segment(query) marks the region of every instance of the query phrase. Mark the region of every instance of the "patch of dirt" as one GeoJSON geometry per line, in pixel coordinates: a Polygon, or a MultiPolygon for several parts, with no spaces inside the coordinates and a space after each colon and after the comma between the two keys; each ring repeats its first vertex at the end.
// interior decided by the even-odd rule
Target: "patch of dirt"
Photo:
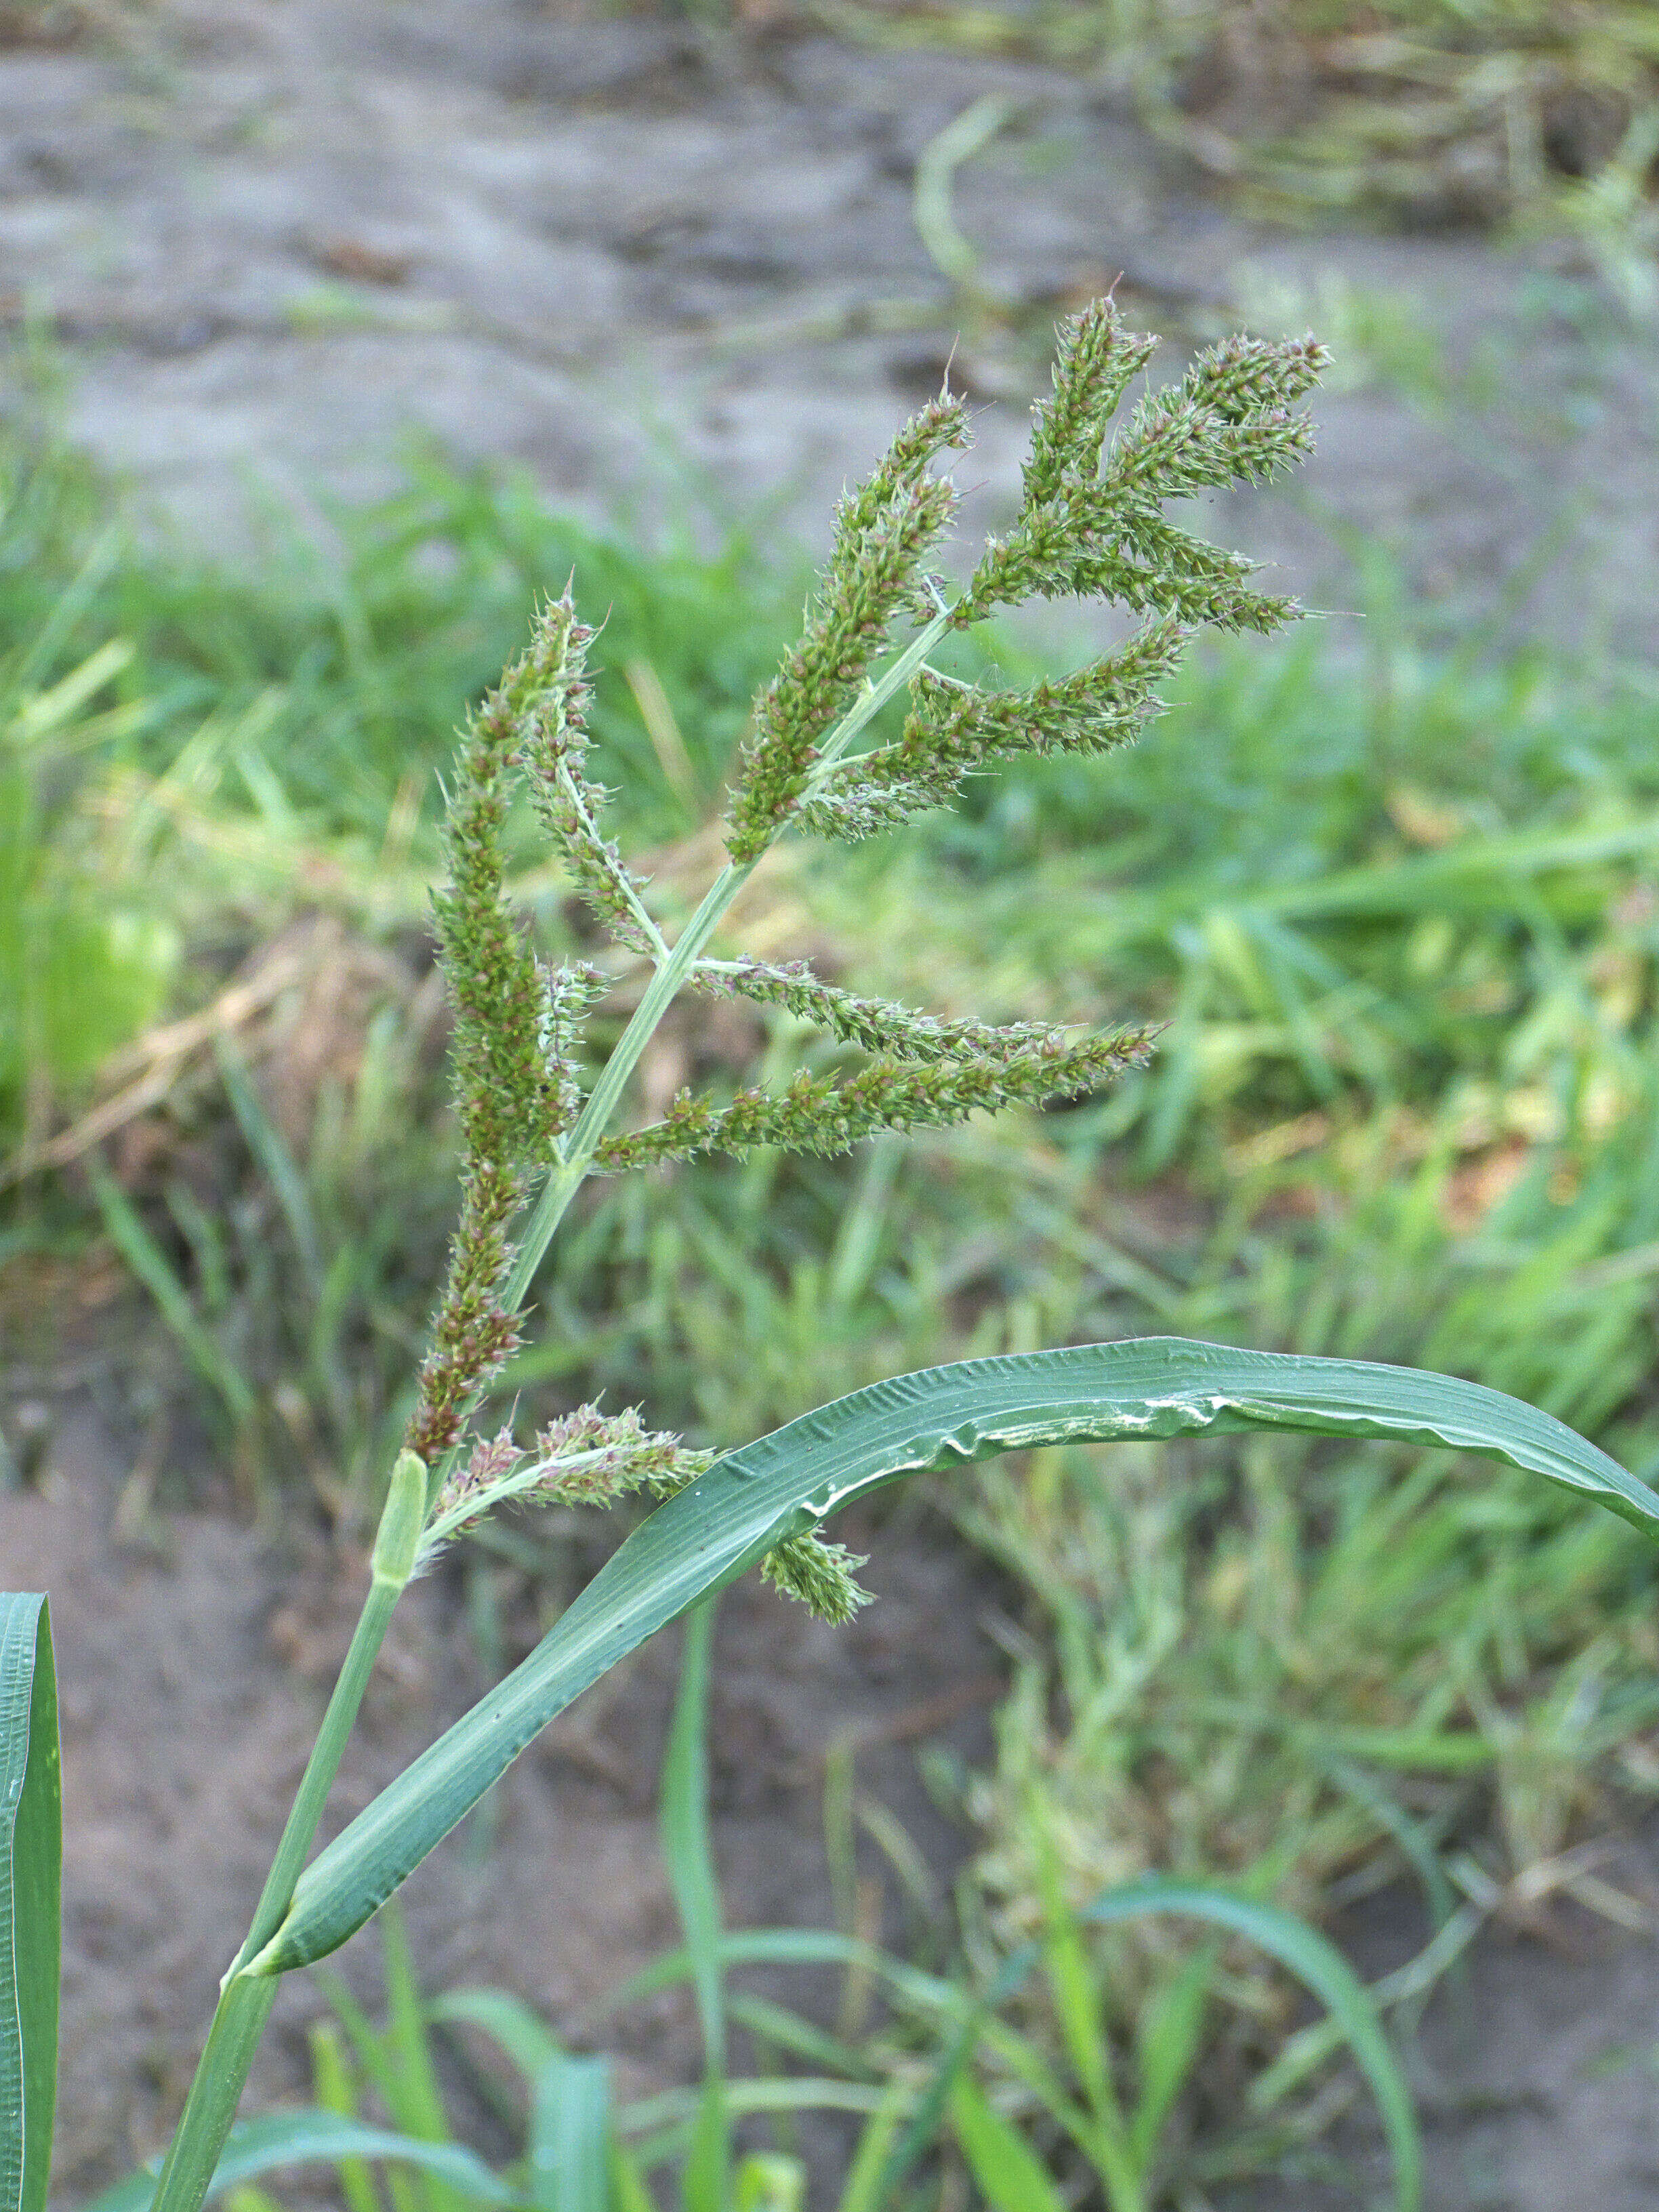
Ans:
{"type": "MultiPolygon", "coordinates": [[[[66,1801],[65,1942],[58,2188],[77,2203],[166,2143],[226,1964],[240,1941],[359,1602],[362,1563],[332,1555],[301,1530],[274,1542],[222,1511],[178,1513],[148,1525],[149,1550],[122,1544],[114,1532],[128,1455],[83,1391],[56,1405],[32,1486],[0,1495],[0,1586],[50,1591],[61,1683],[66,1801]]],[[[848,1632],[832,1632],[750,1579],[722,1601],[712,1721],[714,1838],[732,1924],[836,1924],[821,1826],[823,1759],[834,1745],[853,1746],[856,1787],[897,1817],[933,1875],[941,1942],[949,1882],[968,1842],[921,1787],[915,1751],[924,1741],[982,1759],[1000,1675],[979,1622],[996,1595],[986,1570],[925,1517],[878,1546],[866,1577],[880,1600],[848,1632]]],[[[678,1638],[659,1638],[552,1725],[501,1785],[483,1826],[476,1814],[428,1860],[403,1892],[419,1972],[429,1990],[484,1983],[514,1989],[580,2041],[581,2011],[678,1938],[654,1832],[656,1782],[676,1677],[678,1638]]],[[[400,1608],[332,1800],[328,1832],[360,1808],[487,1686],[456,1577],[439,1572],[400,1608]]],[[[620,2088],[635,2094],[695,2075],[697,2045],[688,2005],[667,1996],[623,2020],[620,2088]]],[[[305,2027],[325,2008],[303,1974],[286,1981],[250,2087],[249,2110],[309,2092],[305,2027]]],[[[888,1938],[926,1948],[927,1917],[865,1842],[856,1871],[888,1938]]],[[[361,1998],[379,2012],[378,1943],[356,1938],[336,1961],[361,1998]]],[[[522,1605],[507,1613],[509,1661],[538,1632],[522,1605]]],[[[811,1982],[795,1976],[789,2001],[814,2002],[811,1982]]]]}
{"type": "MultiPolygon", "coordinates": [[[[1570,1901],[1552,1900],[1525,1929],[1495,1926],[1481,1936],[1437,1996],[1405,2056],[1425,2135],[1426,2212],[1650,2212],[1659,2198],[1659,2124],[1653,2087],[1659,2061],[1659,1943],[1619,1929],[1570,1901]]],[[[1421,1948],[1430,1933],[1418,1894],[1390,1891],[1352,1913],[1333,1931],[1367,1978],[1395,1970],[1421,1948]]],[[[1598,1872],[1651,1911],[1659,1902],[1659,1824],[1650,1819],[1595,1852],[1598,1872]]],[[[1356,2201],[1353,2189],[1277,2180],[1225,2197],[1226,2212],[1348,2212],[1356,2201]]],[[[1387,2186],[1388,2163],[1358,2098],[1342,2148],[1379,2203],[1387,2186]]]]}
{"type": "Polygon", "coordinates": [[[1012,403],[987,411],[970,475],[988,487],[986,514],[1009,502],[1054,315],[1114,279],[1135,319],[1188,341],[1236,326],[1319,328],[1342,358],[1319,403],[1321,456],[1291,489],[1224,502],[1216,526],[1281,564],[1316,605],[1353,607],[1358,564],[1386,549],[1415,600],[1456,632],[1480,618],[1651,650],[1659,353],[1609,309],[1568,248],[1496,252],[1474,234],[1284,233],[1230,213],[1127,119],[1109,84],[1080,72],[948,52],[860,52],[778,20],[769,36],[726,37],[681,20],[496,0],[176,0],[137,14],[124,39],[0,52],[0,312],[59,340],[73,433],[190,532],[223,546],[253,479],[313,518],[318,493],[358,497],[393,483],[400,438],[424,432],[458,454],[525,463],[549,491],[598,515],[684,501],[751,515],[757,501],[816,543],[846,477],[868,463],[951,355],[969,392],[1012,403]],[[957,176],[955,214],[1000,316],[953,295],[919,239],[910,205],[918,156],[947,122],[988,93],[1007,103],[1002,133],[957,176]]]}

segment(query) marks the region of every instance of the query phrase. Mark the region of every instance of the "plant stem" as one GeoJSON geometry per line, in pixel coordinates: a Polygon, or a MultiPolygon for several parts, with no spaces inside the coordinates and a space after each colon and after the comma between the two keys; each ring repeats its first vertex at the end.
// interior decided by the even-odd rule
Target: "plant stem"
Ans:
{"type": "Polygon", "coordinates": [[[198,2212],[210,2183],[276,1990],[276,1977],[248,1973],[246,1967],[270,1940],[289,1910],[393,1611],[412,1570],[425,1510],[426,1469],[414,1453],[403,1453],[395,1465],[374,1550],[369,1588],[348,1651],[305,1768],[247,1935],[221,1984],[221,1997],[179,2122],[157,2182],[150,2212],[198,2212]]]}
{"type": "MultiPolygon", "coordinates": [[[[397,1463],[378,1535],[369,1590],[247,1934],[222,1982],[220,2002],[179,2124],[161,2171],[149,2212],[199,2212],[230,2126],[275,1993],[276,1976],[249,1971],[270,1944],[289,1910],[394,1608],[413,1568],[429,1497],[441,1469],[428,1470],[414,1454],[404,1453],[397,1463]]],[[[726,865],[671,951],[646,916],[659,953],[650,982],[585,1103],[568,1145],[542,1188],[505,1286],[502,1302],[508,1314],[520,1310],[538,1267],[644,1050],[712,936],[757,863],[726,865]]],[[[842,718],[820,746],[814,778],[828,769],[913,672],[949,625],[941,611],[842,718]]]]}
{"type": "Polygon", "coordinates": [[[695,963],[757,864],[727,864],[714,881],[670,953],[658,965],[634,1013],[591,1091],[562,1160],[550,1170],[523,1237],[502,1295],[502,1305],[510,1315],[520,1311],[537,1270],[621,1098],[626,1082],[695,963]]]}
{"type": "MultiPolygon", "coordinates": [[[[562,1159],[550,1170],[525,1233],[501,1298],[506,1311],[516,1315],[523,1305],[538,1268],[605,1133],[634,1068],[707,944],[756,866],[758,860],[741,865],[727,862],[672,950],[658,961],[652,980],[590,1094],[562,1159]]],[[[823,738],[808,787],[816,785],[888,700],[907,682],[950,626],[949,612],[942,611],[933,618],[823,738]]]]}
{"type": "Polygon", "coordinates": [[[277,1988],[277,1978],[234,1972],[223,1988],[181,2118],[158,2178],[150,2212],[198,2212],[212,2179],[277,1988]]]}

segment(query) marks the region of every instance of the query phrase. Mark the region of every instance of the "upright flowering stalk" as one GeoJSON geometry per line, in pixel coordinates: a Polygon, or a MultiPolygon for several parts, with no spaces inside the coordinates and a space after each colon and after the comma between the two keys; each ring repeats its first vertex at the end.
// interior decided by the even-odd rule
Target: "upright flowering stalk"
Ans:
{"type": "MultiPolygon", "coordinates": [[[[583,1177],[759,1146],[835,1154],[873,1133],[951,1125],[975,1112],[1089,1093],[1145,1054],[1146,1033],[949,1020],[833,987],[804,965],[713,955],[707,948],[743,879],[786,831],[854,840],[950,801],[965,778],[1019,756],[1094,752],[1133,740],[1158,710],[1157,690],[1200,627],[1270,631],[1298,610],[1254,587],[1249,560],[1206,544],[1168,520],[1165,504],[1203,489],[1264,480],[1310,452],[1310,425],[1297,406],[1326,360],[1317,344],[1232,340],[1201,356],[1179,385],[1142,399],[1114,435],[1111,424],[1157,341],[1127,331],[1105,300],[1062,326],[1051,396],[1037,406],[1018,515],[954,597],[927,566],[954,516],[957,495],[934,464],[971,442],[965,404],[946,391],[903,428],[870,479],[841,502],[832,550],[803,632],[758,698],[725,820],[728,864],[673,945],[604,827],[608,794],[586,773],[588,629],[578,623],[569,591],[538,616],[529,648],[482,705],[459,753],[446,832],[452,882],[435,899],[440,947],[456,1009],[455,1078],[464,1151],[462,1210],[407,1443],[429,1466],[432,1520],[422,1556],[509,1498],[615,1497],[644,1482],[662,1492],[690,1478],[702,1460],[623,1414],[585,1406],[530,1448],[470,1425],[519,1335],[531,1277],[583,1177]],[[681,1092],[656,1121],[625,1127],[629,1079],[654,1026],[683,988],[782,1007],[860,1057],[825,1074],[802,1070],[780,1087],[681,1092]],[[591,969],[545,969],[504,896],[501,835],[508,804],[520,784],[591,913],[618,947],[653,970],[636,1013],[591,1091],[582,1089],[584,1026],[605,987],[591,969]],[[1111,600],[1140,618],[1127,641],[1071,674],[1019,690],[988,690],[941,672],[927,656],[947,635],[1036,597],[1111,600]],[[908,684],[910,709],[896,738],[861,743],[881,705],[908,684]]],[[[767,1564],[772,1579],[830,1619],[846,1619],[860,1600],[844,1553],[808,1534],[780,1546],[767,1564]]]]}
{"type": "MultiPolygon", "coordinates": [[[[244,1944],[231,1966],[154,2200],[153,2212],[199,2212],[283,1972],[325,1953],[373,1911],[547,1717],[524,1672],[401,1778],[402,1812],[371,1821],[365,1859],[302,1936],[301,1892],[330,1857],[305,1863],[392,1611],[409,1579],[446,1542],[514,1499],[612,1500],[642,1486],[662,1496],[698,1479],[707,1461],[625,1411],[579,1407],[525,1443],[479,1421],[491,1387],[519,1340],[534,1274],[574,1194],[587,1175],[762,1144],[831,1154],[875,1132],[954,1124],[973,1112],[1093,1091],[1146,1051],[1145,1033],[949,1020],[830,986],[802,963],[775,964],[710,950],[737,891],[775,841],[788,831],[848,840],[949,801],[965,777],[1021,755],[1096,751],[1133,738],[1157,711],[1156,689],[1199,627],[1269,631],[1297,610],[1250,585],[1250,564],[1170,523],[1165,503],[1204,488],[1263,479],[1309,451],[1309,422],[1295,408],[1325,360],[1316,345],[1231,342],[1200,356],[1178,386],[1142,399],[1115,435],[1112,422],[1155,342],[1124,331],[1110,302],[1098,302],[1062,329],[1052,396],[1038,407],[1018,515],[954,596],[927,567],[955,512],[956,492],[934,464],[969,442],[965,407],[947,392],[901,432],[870,480],[842,502],[832,554],[801,635],[759,698],[726,818],[727,861],[672,943],[605,827],[606,794],[586,772],[586,630],[568,591],[536,617],[529,647],[472,717],[453,769],[445,835],[450,880],[434,901],[439,950],[455,1008],[454,1077],[463,1154],[461,1209],[406,1440],[392,1471],[366,1601],[244,1944]],[[686,988],[785,1008],[846,1048],[851,1063],[727,1097],[684,1091],[656,1121],[629,1123],[630,1081],[658,1024],[686,988]],[[592,969],[544,964],[504,892],[504,825],[522,788],[583,900],[617,945],[649,971],[633,1014],[602,1062],[586,1046],[588,1019],[607,987],[592,969]],[[1139,618],[1127,641],[1071,676],[1017,690],[986,690],[939,672],[927,658],[949,635],[1032,598],[1105,598],[1139,618]],[[896,738],[870,738],[879,709],[908,686],[910,708],[896,738]]],[[[828,1620],[846,1620],[861,1601],[848,1556],[799,1516],[832,1510],[838,1492],[827,1481],[759,1534],[765,1574],[828,1620]]],[[[670,1576],[706,1593],[709,1539],[693,1496],[690,1539],[659,1534],[670,1576]]],[[[672,1618],[659,1562],[650,1599],[672,1618]]]]}

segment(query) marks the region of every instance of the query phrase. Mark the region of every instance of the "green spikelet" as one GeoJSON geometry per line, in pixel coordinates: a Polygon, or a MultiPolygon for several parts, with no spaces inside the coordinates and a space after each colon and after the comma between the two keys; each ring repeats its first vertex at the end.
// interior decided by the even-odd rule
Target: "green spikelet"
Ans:
{"type": "Polygon", "coordinates": [[[768,1553],[761,1567],[762,1578],[783,1593],[806,1605],[817,1617],[834,1626],[846,1626],[872,1598],[855,1581],[855,1571],[867,1563],[865,1558],[850,1553],[844,1547],[828,1542],[813,1532],[785,1540],[768,1553]]]}

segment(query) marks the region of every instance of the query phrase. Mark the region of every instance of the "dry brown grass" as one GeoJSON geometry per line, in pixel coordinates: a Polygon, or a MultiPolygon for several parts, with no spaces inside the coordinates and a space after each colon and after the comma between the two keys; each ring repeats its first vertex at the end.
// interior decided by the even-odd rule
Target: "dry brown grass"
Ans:
{"type": "Polygon", "coordinates": [[[1032,0],[1032,4],[953,4],[953,0],[802,0],[817,20],[864,40],[949,44],[980,52],[1024,52],[1063,63],[1104,64],[1156,132],[1265,213],[1365,210],[1414,222],[1474,222],[1578,227],[1635,216],[1659,191],[1659,12],[1645,0],[1032,0]]]}

